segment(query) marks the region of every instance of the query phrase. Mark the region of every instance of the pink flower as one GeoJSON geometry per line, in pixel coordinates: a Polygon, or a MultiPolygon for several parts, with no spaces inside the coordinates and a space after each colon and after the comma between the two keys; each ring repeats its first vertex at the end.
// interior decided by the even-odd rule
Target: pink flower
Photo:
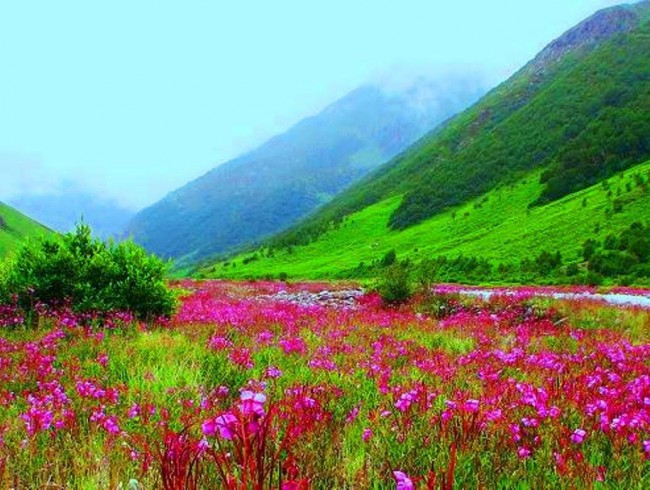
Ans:
{"type": "Polygon", "coordinates": [[[279,345],[283,350],[285,354],[289,354],[294,353],[302,355],[306,353],[307,349],[307,346],[304,340],[299,337],[294,337],[296,338],[283,339],[278,342],[279,345]]]}
{"type": "Polygon", "coordinates": [[[230,413],[226,413],[216,418],[216,424],[219,431],[220,436],[225,439],[232,439],[234,436],[234,431],[236,428],[238,421],[236,417],[230,413]]]}
{"type": "Polygon", "coordinates": [[[586,435],[586,431],[582,429],[577,429],[572,433],[571,437],[571,441],[576,444],[578,444],[582,443],[586,435]]]}
{"type": "Polygon", "coordinates": [[[209,342],[208,347],[214,350],[219,351],[224,350],[230,347],[232,347],[233,343],[225,337],[219,336],[213,336],[209,342]]]}
{"type": "Polygon", "coordinates": [[[206,438],[202,438],[198,443],[197,445],[197,449],[199,453],[204,453],[209,447],[209,443],[206,438]]]}
{"type": "Polygon", "coordinates": [[[533,452],[529,449],[525,447],[520,447],[518,451],[518,455],[520,459],[526,459],[530,457],[532,453],[533,452]]]}
{"type": "Polygon", "coordinates": [[[209,436],[213,436],[216,434],[217,426],[216,428],[216,423],[214,419],[211,419],[204,421],[202,425],[202,431],[204,435],[209,436]]]}
{"type": "Polygon", "coordinates": [[[115,416],[112,416],[108,417],[104,420],[103,425],[104,429],[111,434],[115,435],[119,433],[120,429],[115,416]]]}
{"type": "Polygon", "coordinates": [[[497,408],[489,411],[486,414],[486,420],[491,421],[497,421],[501,419],[503,414],[502,410],[497,408]]]}
{"type": "Polygon", "coordinates": [[[478,411],[479,409],[479,400],[474,399],[470,399],[465,401],[464,408],[467,412],[473,413],[478,411]]]}
{"type": "Polygon", "coordinates": [[[202,424],[202,431],[205,436],[214,436],[218,431],[220,436],[224,439],[230,440],[233,439],[236,428],[239,420],[231,413],[225,413],[213,419],[209,419],[202,424]]]}
{"type": "Polygon", "coordinates": [[[522,424],[526,427],[537,427],[539,426],[539,422],[537,419],[530,417],[523,417],[521,420],[522,424]]]}
{"type": "Polygon", "coordinates": [[[358,405],[357,405],[349,412],[346,418],[346,423],[351,423],[355,421],[358,415],[360,410],[360,406],[358,405]]]}
{"type": "Polygon", "coordinates": [[[371,429],[367,428],[363,431],[362,438],[364,442],[368,442],[372,437],[373,434],[371,429]]]}
{"type": "Polygon", "coordinates": [[[417,397],[417,391],[413,390],[402,394],[394,406],[400,411],[405,412],[416,399],[417,397]]]}
{"type": "Polygon", "coordinates": [[[128,412],[128,417],[132,419],[133,418],[138,417],[140,413],[140,408],[138,404],[136,403],[134,403],[128,412]]]}
{"type": "Polygon", "coordinates": [[[396,490],[414,490],[414,485],[412,481],[407,474],[401,471],[393,471],[393,475],[395,479],[396,483],[396,490]]]}
{"type": "Polygon", "coordinates": [[[261,417],[265,415],[264,404],[267,398],[263,393],[256,393],[249,390],[245,390],[241,392],[240,398],[241,400],[240,409],[245,416],[255,415],[261,417]]]}
{"type": "Polygon", "coordinates": [[[106,367],[109,359],[107,354],[106,353],[102,353],[97,356],[97,361],[101,366],[106,367]]]}
{"type": "Polygon", "coordinates": [[[268,331],[263,331],[258,335],[257,339],[259,343],[263,345],[267,345],[273,340],[274,336],[272,332],[268,331]]]}
{"type": "Polygon", "coordinates": [[[266,377],[271,378],[277,378],[281,376],[282,375],[282,371],[276,367],[274,366],[269,366],[266,370],[266,377]]]}

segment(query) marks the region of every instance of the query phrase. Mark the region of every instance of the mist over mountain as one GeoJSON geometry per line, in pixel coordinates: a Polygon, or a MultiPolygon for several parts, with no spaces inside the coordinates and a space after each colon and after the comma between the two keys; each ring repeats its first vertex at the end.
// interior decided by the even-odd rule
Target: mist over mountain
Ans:
{"type": "Polygon", "coordinates": [[[25,214],[46,226],[58,232],[67,232],[73,230],[80,220],[90,225],[95,233],[103,239],[116,238],[122,233],[125,227],[134,214],[134,211],[127,209],[112,199],[102,197],[77,189],[72,188],[67,192],[55,192],[47,194],[25,194],[8,199],[8,203],[25,214]]]}
{"type": "Polygon", "coordinates": [[[138,213],[129,224],[127,231],[139,243],[161,256],[195,260],[229,251],[286,228],[332,198],[382,163],[397,155],[429,130],[478,99],[485,91],[483,79],[456,75],[431,81],[422,79],[398,87],[394,84],[363,86],[330,105],[317,115],[302,120],[285,133],[273,138],[253,151],[220,165],[200,178],[171,193],[159,202],[138,213]]]}

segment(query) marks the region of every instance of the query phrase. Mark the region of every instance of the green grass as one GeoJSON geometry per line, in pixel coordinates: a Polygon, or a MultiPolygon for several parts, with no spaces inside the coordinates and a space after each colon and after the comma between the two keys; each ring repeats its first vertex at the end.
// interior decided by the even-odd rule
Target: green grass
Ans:
{"type": "Polygon", "coordinates": [[[581,246],[587,238],[604,238],[607,234],[621,231],[634,221],[645,220],[650,216],[650,193],[646,187],[635,185],[634,174],[641,174],[647,181],[650,176],[650,161],[610,177],[606,184],[598,184],[546,205],[530,209],[528,205],[538,196],[542,186],[539,182],[539,170],[512,185],[500,187],[466,204],[445,212],[403,231],[389,230],[388,221],[393,211],[400,205],[401,197],[397,196],[382,201],[346,218],[336,229],[332,229],[308,245],[293,247],[292,251],[276,250],[272,257],[266,257],[262,250],[257,252],[259,259],[243,265],[243,260],[255,253],[240,255],[226,265],[222,262],[200,271],[201,276],[235,278],[277,276],[283,272],[294,278],[334,278],[354,269],[362,262],[369,264],[394,248],[399,259],[409,258],[418,261],[426,257],[442,255],[451,256],[465,255],[483,257],[496,263],[512,263],[537,254],[543,250],[560,251],[565,261],[578,259],[581,246]],[[622,210],[614,212],[614,200],[622,202],[622,210]]]}
{"type": "Polygon", "coordinates": [[[0,202],[0,258],[17,249],[29,237],[36,237],[53,233],[52,231],[14,209],[0,202]]]}

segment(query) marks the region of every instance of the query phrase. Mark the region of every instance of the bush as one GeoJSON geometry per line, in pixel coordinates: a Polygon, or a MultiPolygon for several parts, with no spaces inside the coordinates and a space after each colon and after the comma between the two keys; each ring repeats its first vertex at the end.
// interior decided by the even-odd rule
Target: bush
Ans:
{"type": "Polygon", "coordinates": [[[409,299],[412,294],[412,290],[410,282],[410,276],[408,268],[403,264],[397,262],[385,269],[379,280],[377,289],[384,303],[390,305],[402,303],[409,299]]]}
{"type": "Polygon", "coordinates": [[[76,230],[61,237],[47,238],[25,245],[17,254],[9,271],[4,274],[4,287],[0,287],[0,294],[3,290],[6,302],[8,294],[16,294],[20,305],[29,312],[38,302],[54,307],[68,300],[76,312],[105,311],[129,311],[141,319],[172,316],[175,306],[175,297],[164,281],[167,265],[157,257],[148,254],[140,247],[130,241],[107,244],[92,237],[91,228],[82,224],[76,230]]]}
{"type": "Polygon", "coordinates": [[[390,250],[383,256],[380,262],[380,266],[383,267],[389,267],[395,263],[397,258],[395,250],[390,250]]]}

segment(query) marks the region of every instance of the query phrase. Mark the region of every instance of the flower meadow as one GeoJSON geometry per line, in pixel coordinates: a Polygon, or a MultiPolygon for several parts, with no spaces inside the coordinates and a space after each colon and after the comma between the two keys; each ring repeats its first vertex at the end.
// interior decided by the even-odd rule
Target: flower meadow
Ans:
{"type": "Polygon", "coordinates": [[[245,283],[183,281],[174,285],[182,292],[180,309],[171,320],[145,325],[126,314],[76,315],[64,307],[55,310],[40,308],[38,315],[27,320],[14,305],[0,306],[0,488],[248,489],[369,488],[650,488],[650,311],[640,308],[607,306],[603,303],[556,301],[527,294],[494,295],[488,300],[454,295],[421,295],[400,307],[385,308],[376,293],[360,293],[348,285],[257,282],[245,283]]]}

